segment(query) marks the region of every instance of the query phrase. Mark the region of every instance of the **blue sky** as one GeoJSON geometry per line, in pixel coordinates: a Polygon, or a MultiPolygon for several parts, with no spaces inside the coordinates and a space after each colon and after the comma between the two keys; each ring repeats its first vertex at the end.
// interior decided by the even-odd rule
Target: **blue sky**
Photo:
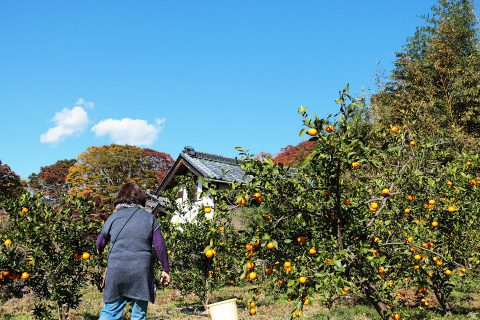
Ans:
{"type": "Polygon", "coordinates": [[[169,153],[175,158],[185,145],[190,145],[199,150],[231,156],[236,156],[235,146],[242,146],[256,153],[262,151],[276,153],[284,146],[300,142],[298,135],[301,123],[296,111],[301,104],[322,115],[336,111],[333,100],[346,83],[350,83],[353,92],[360,92],[361,88],[373,89],[378,62],[383,69],[390,69],[395,54],[421,22],[420,15],[428,12],[434,0],[349,1],[269,1],[20,1],[8,0],[0,2],[0,158],[24,178],[41,167],[66,158],[74,158],[89,146],[107,144],[114,142],[140,144],[169,153]]]}

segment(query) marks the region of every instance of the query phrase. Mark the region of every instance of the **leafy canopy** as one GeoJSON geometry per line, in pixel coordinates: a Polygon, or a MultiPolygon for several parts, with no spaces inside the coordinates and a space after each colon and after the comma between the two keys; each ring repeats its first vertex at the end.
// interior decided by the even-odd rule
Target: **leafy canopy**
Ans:
{"type": "Polygon", "coordinates": [[[159,182],[173,162],[173,160],[170,155],[149,149],[144,149],[134,146],[112,144],[104,146],[94,146],[90,147],[84,152],[77,157],[77,161],[69,170],[66,181],[70,185],[69,194],[82,197],[90,197],[104,204],[110,203],[120,186],[127,182],[132,181],[136,182],[143,190],[157,188],[159,182]]]}

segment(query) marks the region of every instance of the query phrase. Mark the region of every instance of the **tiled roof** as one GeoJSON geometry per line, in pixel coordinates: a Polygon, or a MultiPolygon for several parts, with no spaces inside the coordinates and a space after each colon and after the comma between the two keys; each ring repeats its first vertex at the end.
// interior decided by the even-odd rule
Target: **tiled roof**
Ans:
{"type": "Polygon", "coordinates": [[[208,180],[212,180],[216,182],[228,184],[234,182],[240,182],[244,180],[245,171],[240,168],[241,161],[235,159],[207,153],[195,151],[192,147],[185,147],[173,165],[169,170],[157,189],[156,194],[169,187],[174,177],[178,174],[182,174],[186,168],[198,176],[208,180]]]}
{"type": "Polygon", "coordinates": [[[166,197],[161,197],[156,195],[149,190],[147,190],[146,195],[146,200],[145,209],[149,212],[155,215],[158,215],[170,206],[166,197]]]}
{"type": "Polygon", "coordinates": [[[245,172],[240,168],[240,163],[237,159],[196,151],[191,147],[185,147],[180,156],[185,159],[188,163],[200,172],[205,178],[229,182],[238,182],[243,180],[245,172]]]}

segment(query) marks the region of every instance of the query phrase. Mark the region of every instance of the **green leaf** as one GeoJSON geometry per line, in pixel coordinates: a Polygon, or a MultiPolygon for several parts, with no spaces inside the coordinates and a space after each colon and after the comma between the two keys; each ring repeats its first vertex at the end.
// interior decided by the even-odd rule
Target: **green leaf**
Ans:
{"type": "Polygon", "coordinates": [[[278,249],[278,242],[276,240],[272,240],[272,242],[274,245],[275,249],[278,249]]]}
{"type": "Polygon", "coordinates": [[[342,267],[342,263],[341,260],[336,260],[338,259],[334,260],[334,265],[336,265],[338,267],[342,267]]]}
{"type": "Polygon", "coordinates": [[[271,238],[269,234],[268,233],[264,233],[262,236],[262,240],[270,240],[271,238]]]}
{"type": "Polygon", "coordinates": [[[302,107],[301,105],[298,109],[298,113],[302,115],[305,115],[307,111],[307,108],[302,105],[302,107]]]}
{"type": "Polygon", "coordinates": [[[273,167],[275,163],[274,162],[271,158],[265,158],[264,161],[266,163],[270,166],[273,167]]]}

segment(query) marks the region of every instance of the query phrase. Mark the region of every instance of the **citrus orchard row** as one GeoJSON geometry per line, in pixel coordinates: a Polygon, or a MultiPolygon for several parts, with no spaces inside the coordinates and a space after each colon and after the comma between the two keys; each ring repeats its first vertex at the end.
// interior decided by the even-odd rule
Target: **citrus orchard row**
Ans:
{"type": "MultiPolygon", "coordinates": [[[[190,212],[196,203],[179,204],[175,200],[179,189],[196,190],[197,181],[191,176],[179,177],[175,187],[165,195],[172,205],[162,219],[162,230],[169,248],[168,253],[172,263],[173,285],[184,294],[193,293],[207,306],[212,292],[222,286],[248,284],[249,292],[245,297],[250,315],[257,314],[257,297],[262,290],[268,289],[274,297],[284,293],[292,304],[291,316],[295,318],[303,317],[303,310],[315,300],[330,306],[337,301],[355,296],[364,297],[384,319],[407,319],[398,309],[406,306],[405,292],[416,291],[416,307],[421,310],[434,307],[433,301],[437,301],[444,313],[451,313],[449,298],[453,286],[478,272],[480,261],[479,209],[480,161],[478,154],[445,149],[440,142],[415,139],[415,132],[410,125],[392,125],[389,130],[377,132],[371,123],[365,120],[365,99],[350,97],[347,86],[337,101],[341,112],[325,119],[308,115],[306,108],[298,109],[304,126],[299,135],[307,134],[316,147],[301,167],[293,168],[276,163],[269,157],[259,158],[239,149],[247,179],[241,183],[234,183],[231,189],[219,189],[203,180],[204,196],[210,197],[216,205],[205,205],[192,220],[181,223],[170,223],[174,214],[190,212]],[[246,213],[241,232],[232,223],[232,215],[246,213]]],[[[100,286],[105,261],[93,255],[94,241],[102,222],[90,215],[92,204],[78,199],[67,198],[55,206],[40,197],[24,194],[18,199],[5,202],[6,226],[0,233],[4,240],[0,255],[0,269],[8,291],[17,296],[28,289],[49,301],[54,301],[60,318],[65,318],[70,308],[75,308],[80,300],[80,289],[90,282],[100,286]]]]}
{"type": "Polygon", "coordinates": [[[0,233],[5,240],[0,248],[0,267],[2,278],[0,282],[3,286],[0,290],[3,298],[20,297],[27,293],[32,292],[45,301],[34,309],[34,315],[39,317],[53,312],[57,313],[58,318],[63,319],[68,316],[68,310],[77,306],[81,298],[81,289],[91,282],[98,285],[101,278],[101,268],[93,266],[103,261],[91,261],[94,248],[93,236],[97,234],[101,225],[99,220],[91,215],[92,204],[80,199],[64,199],[61,204],[52,205],[40,196],[34,196],[26,192],[17,199],[9,200],[4,203],[4,208],[7,215],[1,218],[4,225],[0,233]]]}
{"type": "MultiPolygon", "coordinates": [[[[346,87],[338,100],[340,111],[335,117],[324,119],[308,115],[305,107],[299,109],[305,127],[300,135],[307,133],[317,148],[302,167],[294,169],[275,163],[267,157],[262,159],[240,150],[247,177],[246,182],[234,185],[231,192],[216,195],[215,214],[221,214],[222,202],[242,208],[252,208],[256,213],[251,219],[249,228],[239,236],[247,242],[229,244],[233,248],[244,251],[237,263],[239,278],[251,283],[253,287],[249,300],[255,301],[255,295],[264,288],[286,294],[295,304],[292,310],[292,317],[301,317],[303,309],[313,298],[330,305],[347,294],[363,296],[373,305],[383,319],[406,319],[395,309],[406,305],[401,292],[426,288],[416,303],[420,310],[431,307],[432,299],[437,300],[444,313],[451,313],[449,298],[453,285],[462,281],[464,275],[478,269],[480,240],[478,232],[479,217],[478,190],[479,175],[478,154],[442,149],[438,141],[417,141],[414,130],[408,125],[393,125],[388,132],[375,133],[363,120],[365,111],[364,99],[351,97],[346,87]]],[[[250,314],[256,314],[256,307],[250,307],[250,314]]]]}

